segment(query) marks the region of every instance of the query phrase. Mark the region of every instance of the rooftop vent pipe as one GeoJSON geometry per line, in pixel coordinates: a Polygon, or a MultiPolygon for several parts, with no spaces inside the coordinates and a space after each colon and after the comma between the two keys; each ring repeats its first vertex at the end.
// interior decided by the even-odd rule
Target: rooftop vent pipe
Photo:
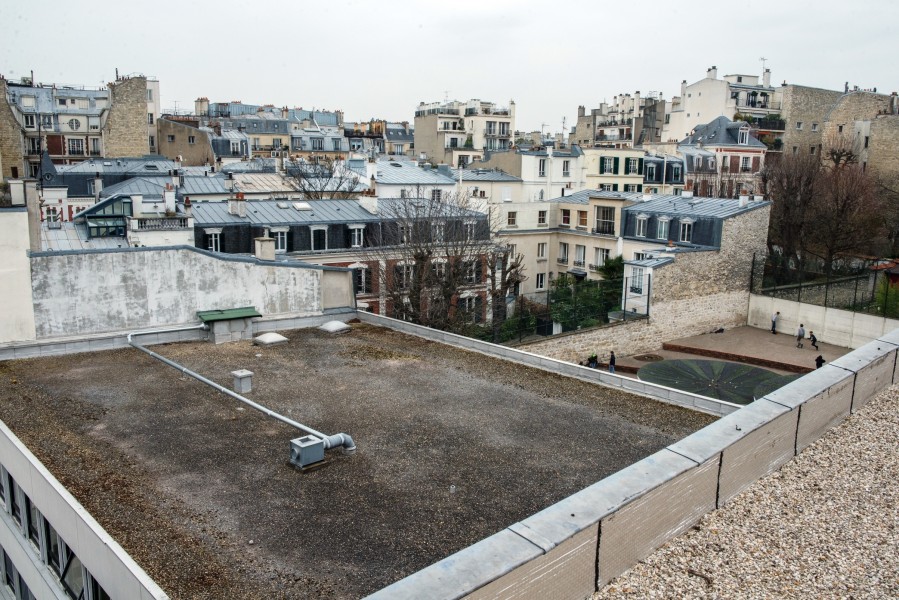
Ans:
{"type": "Polygon", "coordinates": [[[176,332],[200,329],[209,330],[206,324],[177,328],[132,332],[127,335],[128,344],[135,348],[193,378],[212,387],[221,392],[244,403],[269,416],[298,429],[308,435],[291,441],[291,463],[304,467],[324,459],[324,449],[343,447],[344,452],[353,453],[357,449],[351,437],[345,433],[328,435],[288,418],[265,407],[190,370],[185,367],[142,346],[132,339],[134,336],[176,332]]]}

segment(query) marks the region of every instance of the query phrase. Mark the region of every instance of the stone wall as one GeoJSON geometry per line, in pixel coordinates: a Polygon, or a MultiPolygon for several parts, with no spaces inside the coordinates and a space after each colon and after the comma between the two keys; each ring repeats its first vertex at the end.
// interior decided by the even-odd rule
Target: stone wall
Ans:
{"type": "Polygon", "coordinates": [[[794,85],[784,87],[783,94],[782,116],[786,123],[783,139],[783,151],[785,155],[791,154],[795,145],[798,154],[808,154],[812,145],[816,148],[823,143],[822,135],[827,115],[843,94],[842,92],[794,85]],[[802,130],[797,130],[796,126],[798,122],[802,123],[802,130]],[[818,124],[817,131],[812,131],[812,124],[818,124]]]}
{"type": "Polygon", "coordinates": [[[14,176],[12,170],[14,166],[17,170],[16,177],[24,177],[28,175],[24,170],[23,130],[8,102],[8,88],[7,81],[0,76],[0,169],[0,178],[6,179],[14,176]]]}
{"type": "Polygon", "coordinates": [[[674,254],[675,262],[653,271],[649,319],[621,323],[563,335],[524,345],[521,349],[560,360],[579,362],[593,352],[605,358],[611,349],[620,355],[630,355],[659,349],[664,341],[706,333],[721,327],[730,328],[745,325],[748,317],[750,280],[753,253],[764,252],[771,204],[766,205],[726,220],[723,227],[721,250],[715,251],[674,254]]]}
{"type": "Polygon", "coordinates": [[[899,146],[899,115],[882,115],[876,117],[871,121],[870,132],[870,141],[868,151],[868,167],[874,175],[890,179],[899,177],[899,154],[896,150],[899,146]]]}
{"type": "Polygon", "coordinates": [[[110,108],[102,131],[104,156],[108,158],[125,157],[140,157],[149,153],[147,99],[147,79],[141,75],[109,83],[110,97],[110,108]]]}
{"type": "Polygon", "coordinates": [[[180,155],[182,166],[201,166],[215,163],[215,154],[207,133],[189,125],[167,119],[158,119],[157,124],[158,135],[157,144],[159,154],[174,161],[180,155]],[[194,143],[190,143],[190,136],[194,136],[194,143]],[[172,141],[169,141],[169,136],[172,136],[172,141]]]}

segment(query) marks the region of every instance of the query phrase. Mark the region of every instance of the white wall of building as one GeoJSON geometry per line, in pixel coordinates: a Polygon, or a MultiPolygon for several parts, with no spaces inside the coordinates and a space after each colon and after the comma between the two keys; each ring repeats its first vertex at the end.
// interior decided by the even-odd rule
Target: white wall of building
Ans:
{"type": "Polygon", "coordinates": [[[29,239],[28,216],[26,210],[22,209],[0,209],[0,279],[3,283],[4,292],[0,297],[0,312],[4,316],[0,320],[0,343],[32,340],[36,338],[35,319],[32,303],[31,272],[27,251],[30,245],[29,239]]]}

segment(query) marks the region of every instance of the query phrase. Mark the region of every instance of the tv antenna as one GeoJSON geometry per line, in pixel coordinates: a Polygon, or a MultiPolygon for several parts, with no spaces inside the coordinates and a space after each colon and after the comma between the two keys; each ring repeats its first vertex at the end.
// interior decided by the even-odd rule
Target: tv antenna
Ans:
{"type": "Polygon", "coordinates": [[[762,62],[763,74],[765,71],[766,61],[769,60],[765,57],[760,57],[760,61],[762,62]]]}

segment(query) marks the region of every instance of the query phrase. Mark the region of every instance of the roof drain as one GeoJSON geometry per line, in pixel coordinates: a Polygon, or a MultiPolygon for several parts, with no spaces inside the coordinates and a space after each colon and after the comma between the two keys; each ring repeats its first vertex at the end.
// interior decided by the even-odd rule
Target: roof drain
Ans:
{"type": "Polygon", "coordinates": [[[352,453],[357,449],[353,440],[346,432],[328,435],[279,414],[193,371],[142,346],[132,339],[134,336],[185,331],[197,329],[209,330],[206,324],[178,328],[132,332],[127,335],[128,344],[133,347],[193,378],[212,387],[221,392],[250,406],[271,417],[296,428],[309,435],[291,440],[290,463],[302,468],[324,460],[324,450],[342,447],[345,453],[352,453]]]}

